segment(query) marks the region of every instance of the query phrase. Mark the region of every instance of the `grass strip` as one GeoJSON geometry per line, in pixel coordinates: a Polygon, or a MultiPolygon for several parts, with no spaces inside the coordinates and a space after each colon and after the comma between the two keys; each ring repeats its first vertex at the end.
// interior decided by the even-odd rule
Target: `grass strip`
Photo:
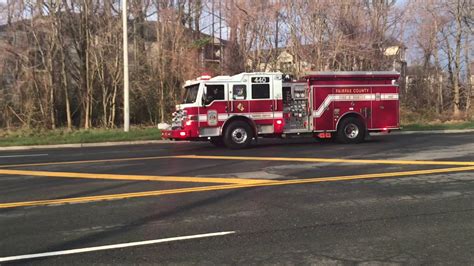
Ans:
{"type": "Polygon", "coordinates": [[[125,132],[121,129],[100,129],[78,130],[69,131],[61,129],[42,131],[37,131],[21,130],[10,132],[0,132],[0,147],[13,146],[38,145],[64,144],[83,143],[113,142],[122,141],[155,140],[161,139],[161,131],[155,128],[131,128],[130,132],[125,132]]]}
{"type": "Polygon", "coordinates": [[[434,130],[448,130],[453,129],[451,130],[462,129],[474,129],[474,121],[466,121],[468,122],[448,123],[443,123],[423,124],[419,123],[402,125],[402,130],[407,131],[413,131],[434,130]]]}

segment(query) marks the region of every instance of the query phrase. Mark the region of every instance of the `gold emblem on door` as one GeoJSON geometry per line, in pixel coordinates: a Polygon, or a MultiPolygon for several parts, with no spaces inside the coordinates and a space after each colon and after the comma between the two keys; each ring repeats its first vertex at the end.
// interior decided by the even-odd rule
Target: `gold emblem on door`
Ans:
{"type": "Polygon", "coordinates": [[[244,105],[242,103],[238,103],[237,107],[236,107],[239,111],[243,112],[245,109],[244,105]]]}
{"type": "Polygon", "coordinates": [[[216,110],[209,110],[207,114],[207,122],[209,126],[217,126],[218,124],[218,114],[216,110]]]}

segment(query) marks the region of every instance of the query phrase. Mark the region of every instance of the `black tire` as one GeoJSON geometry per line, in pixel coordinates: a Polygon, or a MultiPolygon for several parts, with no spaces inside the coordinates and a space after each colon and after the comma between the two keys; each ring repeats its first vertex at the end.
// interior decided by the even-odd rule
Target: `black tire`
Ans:
{"type": "Polygon", "coordinates": [[[253,132],[249,124],[243,121],[235,121],[225,128],[224,137],[223,139],[226,146],[231,149],[241,149],[246,148],[250,145],[253,138],[253,132]]]}
{"type": "Polygon", "coordinates": [[[210,144],[211,142],[214,146],[219,147],[224,147],[225,145],[225,144],[222,137],[211,137],[210,140],[210,144]]]}
{"type": "Polygon", "coordinates": [[[364,141],[366,133],[366,128],[364,124],[359,118],[352,117],[345,118],[339,123],[337,133],[337,141],[340,143],[350,144],[355,143],[360,143],[364,141]]]}

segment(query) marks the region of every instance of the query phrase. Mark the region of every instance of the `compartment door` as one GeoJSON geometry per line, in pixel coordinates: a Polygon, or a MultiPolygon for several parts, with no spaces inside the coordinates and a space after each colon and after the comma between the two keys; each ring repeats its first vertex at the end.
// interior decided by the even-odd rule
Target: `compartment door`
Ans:
{"type": "Polygon", "coordinates": [[[311,86],[312,94],[312,107],[313,129],[316,130],[330,130],[334,129],[334,123],[332,115],[334,115],[329,111],[333,109],[334,101],[333,89],[330,87],[323,87],[311,86]]]}
{"type": "Polygon", "coordinates": [[[400,127],[399,118],[399,101],[398,86],[388,86],[386,87],[373,87],[373,92],[375,95],[375,99],[372,104],[373,108],[372,121],[372,127],[373,129],[396,128],[400,127]]]}

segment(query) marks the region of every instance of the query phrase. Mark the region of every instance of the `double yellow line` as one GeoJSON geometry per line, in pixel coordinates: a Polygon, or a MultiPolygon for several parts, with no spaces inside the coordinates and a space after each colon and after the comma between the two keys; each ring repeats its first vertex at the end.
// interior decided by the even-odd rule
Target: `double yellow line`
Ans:
{"type": "Polygon", "coordinates": [[[177,156],[159,156],[127,158],[109,159],[86,160],[78,161],[53,162],[7,165],[0,165],[0,168],[8,168],[25,167],[40,166],[63,165],[69,165],[91,163],[125,162],[128,161],[141,161],[163,159],[194,159],[217,160],[230,160],[253,161],[268,161],[291,162],[331,163],[343,163],[366,164],[378,164],[401,165],[427,165],[450,166],[474,166],[474,162],[452,161],[429,161],[407,160],[384,160],[362,159],[349,159],[327,158],[308,158],[302,157],[298,158],[278,157],[231,156],[212,156],[200,155],[202,156],[194,155],[179,155],[177,156]]]}
{"type": "Polygon", "coordinates": [[[220,160],[232,160],[255,161],[267,161],[290,162],[325,163],[341,163],[364,164],[377,164],[400,165],[426,165],[449,166],[474,166],[474,162],[450,161],[428,161],[406,160],[389,160],[355,159],[322,158],[306,158],[270,157],[254,157],[232,156],[213,156],[183,155],[178,156],[171,156],[167,158],[186,159],[197,159],[220,160]]]}
{"type": "Polygon", "coordinates": [[[126,158],[108,159],[86,160],[73,161],[55,162],[36,163],[20,164],[4,165],[0,165],[0,168],[7,168],[22,167],[41,166],[62,165],[72,165],[76,164],[95,163],[117,162],[134,161],[155,160],[160,159],[173,158],[169,156],[153,156],[151,157],[136,157],[126,158]]]}
{"type": "Polygon", "coordinates": [[[160,176],[138,175],[125,175],[113,174],[85,173],[63,172],[37,171],[25,170],[14,170],[0,169],[0,174],[30,176],[47,177],[68,178],[91,179],[119,180],[134,181],[151,181],[174,182],[208,183],[231,184],[249,184],[266,182],[268,180],[253,179],[227,178],[194,177],[178,176],[160,176]]]}
{"type": "Polygon", "coordinates": [[[358,175],[342,176],[302,179],[278,181],[265,181],[253,183],[221,185],[187,188],[177,189],[161,190],[142,192],[94,196],[62,199],[44,200],[20,202],[4,203],[0,203],[0,209],[8,208],[51,205],[77,203],[93,202],[107,200],[112,200],[136,198],[178,194],[209,191],[214,191],[234,189],[256,187],[287,185],[311,183],[331,182],[342,181],[366,179],[409,176],[444,173],[468,171],[474,170],[474,166],[467,166],[463,167],[422,170],[387,173],[366,174],[358,175]]]}

